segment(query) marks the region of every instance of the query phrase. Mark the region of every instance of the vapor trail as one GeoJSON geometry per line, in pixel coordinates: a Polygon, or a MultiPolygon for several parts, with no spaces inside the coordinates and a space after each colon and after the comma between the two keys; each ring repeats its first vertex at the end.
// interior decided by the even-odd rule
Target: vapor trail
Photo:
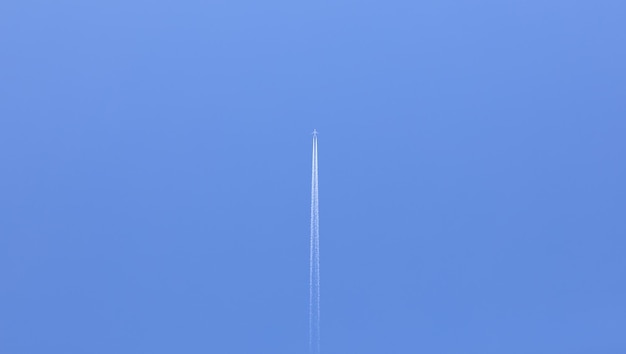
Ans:
{"type": "Polygon", "coordinates": [[[317,132],[316,129],[313,133],[312,173],[311,196],[311,224],[310,247],[310,279],[309,330],[309,348],[311,354],[319,354],[320,350],[320,269],[319,246],[319,209],[318,186],[318,166],[317,143],[317,132]]]}

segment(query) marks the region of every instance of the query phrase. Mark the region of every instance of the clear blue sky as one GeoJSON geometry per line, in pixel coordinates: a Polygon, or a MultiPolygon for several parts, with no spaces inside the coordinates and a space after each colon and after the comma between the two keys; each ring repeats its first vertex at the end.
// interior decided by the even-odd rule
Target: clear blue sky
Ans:
{"type": "Polygon", "coordinates": [[[445,354],[626,354],[626,4],[622,1],[210,1],[23,1],[1,2],[0,8],[0,354],[306,353],[308,329],[308,257],[311,130],[319,129],[321,234],[322,346],[323,354],[412,353],[445,354]]]}

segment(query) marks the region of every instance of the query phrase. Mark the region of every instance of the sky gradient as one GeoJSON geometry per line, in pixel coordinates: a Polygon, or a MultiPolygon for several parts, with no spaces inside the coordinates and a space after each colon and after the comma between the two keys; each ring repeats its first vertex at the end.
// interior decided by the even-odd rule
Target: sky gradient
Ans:
{"type": "Polygon", "coordinates": [[[318,1],[307,3],[283,1],[24,1],[2,1],[0,12],[0,352],[14,354],[307,353],[311,135],[314,128],[319,130],[319,177],[321,265],[321,344],[323,354],[377,353],[482,354],[616,354],[626,352],[626,138],[626,4],[622,1],[318,1]]]}

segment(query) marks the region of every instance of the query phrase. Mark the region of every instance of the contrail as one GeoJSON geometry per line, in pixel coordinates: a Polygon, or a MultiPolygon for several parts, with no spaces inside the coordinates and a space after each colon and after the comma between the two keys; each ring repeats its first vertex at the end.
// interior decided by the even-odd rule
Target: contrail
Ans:
{"type": "Polygon", "coordinates": [[[312,171],[311,198],[311,223],[310,246],[310,281],[309,328],[309,349],[311,354],[320,354],[320,269],[319,246],[319,209],[318,186],[318,166],[317,143],[317,131],[314,129],[313,136],[312,171]]]}

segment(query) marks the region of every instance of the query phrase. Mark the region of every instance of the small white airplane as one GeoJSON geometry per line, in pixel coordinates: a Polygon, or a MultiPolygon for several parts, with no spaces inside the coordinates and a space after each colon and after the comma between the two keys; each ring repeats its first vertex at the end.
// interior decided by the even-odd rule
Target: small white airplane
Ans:
{"type": "Polygon", "coordinates": [[[317,136],[318,133],[316,129],[314,129],[313,134],[312,132],[313,136],[317,136]]]}

